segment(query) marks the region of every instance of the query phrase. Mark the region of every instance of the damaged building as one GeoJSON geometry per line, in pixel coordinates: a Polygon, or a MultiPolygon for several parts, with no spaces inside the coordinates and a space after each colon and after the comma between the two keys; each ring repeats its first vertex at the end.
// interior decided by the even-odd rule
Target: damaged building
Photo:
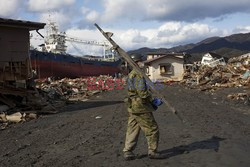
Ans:
{"type": "Polygon", "coordinates": [[[24,81],[31,77],[32,77],[32,70],[29,56],[30,44],[30,31],[35,30],[43,29],[45,25],[44,23],[32,22],[28,21],[16,20],[0,18],[0,51],[1,49],[0,56],[0,71],[1,69],[0,78],[1,83],[12,81],[24,81]]]}
{"type": "Polygon", "coordinates": [[[226,61],[224,57],[218,54],[211,52],[207,52],[209,53],[204,54],[204,56],[203,56],[201,61],[201,65],[206,65],[212,67],[216,66],[217,65],[226,65],[226,61]]]}
{"type": "MultiPolygon", "coordinates": [[[[0,18],[0,72],[0,112],[4,112],[5,111],[18,105],[23,105],[28,103],[28,97],[33,100],[36,100],[35,96],[37,92],[26,89],[27,82],[32,76],[32,70],[29,53],[30,51],[30,31],[34,30],[38,30],[44,28],[45,24],[41,23],[20,20],[16,20],[0,18]]],[[[4,115],[3,113],[0,115],[4,115]]]]}
{"type": "Polygon", "coordinates": [[[20,20],[16,20],[0,18],[0,72],[1,70],[0,77],[0,102],[4,103],[13,108],[16,104],[5,96],[23,96],[21,97],[27,96],[27,91],[25,90],[26,86],[26,81],[32,77],[32,70],[30,58],[29,54],[30,50],[30,31],[34,30],[38,30],[44,28],[45,24],[44,23],[40,23],[20,20]],[[21,90],[16,88],[19,87],[24,88],[21,90]]]}

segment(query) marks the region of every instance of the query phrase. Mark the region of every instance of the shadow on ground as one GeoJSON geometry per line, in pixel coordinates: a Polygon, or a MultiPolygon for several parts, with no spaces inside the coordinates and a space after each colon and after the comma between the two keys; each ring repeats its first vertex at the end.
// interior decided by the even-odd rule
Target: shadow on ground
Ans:
{"type": "Polygon", "coordinates": [[[82,110],[87,109],[99,107],[102,107],[112,105],[123,103],[125,102],[122,101],[88,101],[84,102],[78,102],[74,104],[69,105],[62,109],[61,110],[60,112],[70,112],[82,110]]]}
{"type": "MultiPolygon", "coordinates": [[[[168,149],[159,152],[162,154],[162,158],[160,159],[165,159],[176,156],[183,154],[187,154],[193,151],[198,150],[202,150],[206,149],[213,150],[216,152],[218,152],[220,146],[220,142],[226,139],[218,137],[216,136],[214,136],[209,139],[195,142],[187,145],[182,145],[168,149]]],[[[139,157],[139,159],[147,157],[147,155],[143,155],[139,157]]]]}

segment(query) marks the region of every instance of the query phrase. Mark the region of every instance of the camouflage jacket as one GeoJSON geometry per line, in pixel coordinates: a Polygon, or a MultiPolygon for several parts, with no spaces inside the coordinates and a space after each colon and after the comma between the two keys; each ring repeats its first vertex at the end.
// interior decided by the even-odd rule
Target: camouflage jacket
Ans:
{"type": "Polygon", "coordinates": [[[128,105],[128,111],[132,113],[143,113],[155,111],[154,110],[152,106],[152,97],[149,91],[147,86],[146,81],[142,75],[138,73],[134,70],[132,70],[129,74],[127,80],[127,85],[129,102],[127,103],[128,105]]]}

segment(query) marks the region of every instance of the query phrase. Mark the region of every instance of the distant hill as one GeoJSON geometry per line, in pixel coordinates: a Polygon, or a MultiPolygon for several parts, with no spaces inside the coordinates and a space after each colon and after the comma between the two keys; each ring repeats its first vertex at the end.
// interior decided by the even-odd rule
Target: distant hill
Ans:
{"type": "Polygon", "coordinates": [[[155,49],[145,48],[141,48],[137,50],[129,51],[129,53],[139,53],[143,55],[145,55],[150,52],[185,52],[192,55],[191,59],[193,60],[191,61],[196,61],[201,60],[202,57],[204,53],[209,52],[213,52],[221,55],[228,58],[234,57],[250,52],[250,33],[241,33],[239,34],[234,34],[229,36],[223,37],[211,37],[201,41],[195,44],[190,44],[177,46],[172,48],[163,48],[155,49]]]}

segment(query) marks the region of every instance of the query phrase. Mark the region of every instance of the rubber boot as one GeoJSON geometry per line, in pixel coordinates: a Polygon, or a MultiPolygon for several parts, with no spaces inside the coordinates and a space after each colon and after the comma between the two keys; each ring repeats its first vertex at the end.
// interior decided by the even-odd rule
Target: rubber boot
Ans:
{"type": "Polygon", "coordinates": [[[124,152],[124,159],[127,160],[134,160],[136,158],[135,154],[131,151],[128,151],[124,152]]]}
{"type": "Polygon", "coordinates": [[[151,159],[164,159],[167,157],[162,154],[158,152],[150,152],[149,154],[148,152],[148,157],[151,159]]]}

